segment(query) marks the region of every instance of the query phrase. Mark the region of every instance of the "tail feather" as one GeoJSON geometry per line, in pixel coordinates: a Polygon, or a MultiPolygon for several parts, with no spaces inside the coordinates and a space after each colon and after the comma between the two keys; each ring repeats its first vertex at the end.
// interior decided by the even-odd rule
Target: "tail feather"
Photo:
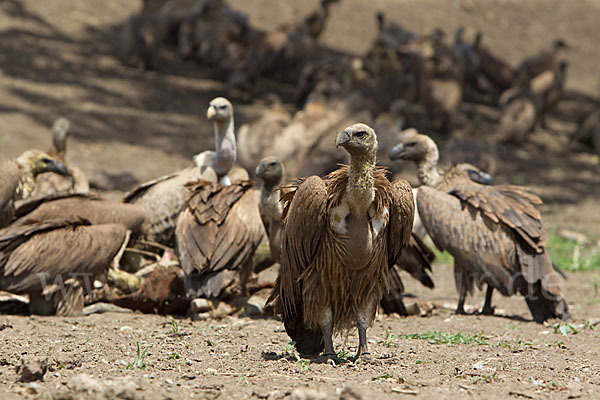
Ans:
{"type": "Polygon", "coordinates": [[[388,274],[389,290],[382,298],[380,304],[383,312],[387,314],[396,313],[402,316],[408,315],[406,308],[403,302],[404,287],[400,275],[399,267],[395,265],[390,269],[388,274]]]}

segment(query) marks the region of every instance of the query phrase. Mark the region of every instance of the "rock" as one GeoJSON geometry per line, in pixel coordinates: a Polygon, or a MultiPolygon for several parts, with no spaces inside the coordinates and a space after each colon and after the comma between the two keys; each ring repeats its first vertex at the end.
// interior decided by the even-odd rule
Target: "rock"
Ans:
{"type": "Polygon", "coordinates": [[[196,320],[219,319],[232,314],[238,309],[225,302],[216,300],[209,300],[200,298],[192,301],[192,305],[190,311],[192,320],[196,320]]]}
{"type": "Polygon", "coordinates": [[[43,375],[47,372],[48,368],[48,360],[46,359],[41,360],[37,359],[31,359],[29,360],[21,359],[21,365],[17,366],[16,370],[18,377],[17,382],[24,382],[43,381],[43,375]]]}
{"type": "Polygon", "coordinates": [[[324,393],[320,392],[310,389],[295,389],[291,394],[291,400],[325,400],[328,396],[324,393]]]}
{"type": "Polygon", "coordinates": [[[84,307],[83,310],[83,314],[88,315],[97,313],[97,314],[109,312],[124,313],[130,313],[134,312],[130,309],[118,306],[114,304],[108,303],[100,302],[84,307]]]}
{"type": "Polygon", "coordinates": [[[357,388],[351,385],[347,385],[337,391],[339,396],[339,400],[361,400],[364,398],[370,397],[368,396],[364,396],[362,392],[357,388]]]}
{"type": "Polygon", "coordinates": [[[585,234],[567,229],[560,229],[559,234],[562,238],[576,242],[586,244],[584,243],[588,243],[588,239],[585,234]]]}
{"type": "Polygon", "coordinates": [[[433,303],[424,301],[417,301],[411,305],[406,307],[407,315],[414,315],[424,317],[431,315],[435,307],[433,303]]]}
{"type": "Polygon", "coordinates": [[[143,399],[145,396],[140,392],[141,386],[131,377],[112,379],[105,379],[99,380],[86,374],[79,374],[71,379],[67,386],[72,391],[77,393],[77,396],[71,396],[74,398],[111,399],[143,399]]]}

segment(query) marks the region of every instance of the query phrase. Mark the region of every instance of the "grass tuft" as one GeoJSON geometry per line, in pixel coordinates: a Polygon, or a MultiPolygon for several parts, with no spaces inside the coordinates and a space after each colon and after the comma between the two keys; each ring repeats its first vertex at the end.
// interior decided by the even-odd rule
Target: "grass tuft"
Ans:
{"type": "Polygon", "coordinates": [[[562,269],[566,271],[600,270],[600,249],[596,246],[567,239],[559,235],[555,229],[548,232],[547,245],[548,252],[552,260],[556,264],[562,269]]]}

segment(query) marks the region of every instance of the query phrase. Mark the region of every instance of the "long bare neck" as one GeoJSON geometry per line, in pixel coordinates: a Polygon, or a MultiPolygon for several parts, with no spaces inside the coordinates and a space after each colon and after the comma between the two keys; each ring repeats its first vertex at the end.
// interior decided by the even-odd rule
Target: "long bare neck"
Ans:
{"type": "Polygon", "coordinates": [[[375,153],[369,154],[355,154],[350,156],[350,165],[348,173],[348,185],[347,190],[351,207],[359,213],[366,213],[373,199],[374,193],[374,180],[373,173],[375,166],[375,153]]]}
{"type": "Polygon", "coordinates": [[[234,122],[232,117],[228,121],[214,121],[215,145],[215,153],[214,168],[220,178],[221,177],[226,174],[233,166],[237,158],[237,149],[234,131],[234,122]]]}
{"type": "Polygon", "coordinates": [[[417,163],[417,170],[419,179],[422,184],[429,186],[436,186],[441,182],[442,178],[437,168],[438,161],[439,155],[437,148],[432,148],[424,158],[417,163]]]}

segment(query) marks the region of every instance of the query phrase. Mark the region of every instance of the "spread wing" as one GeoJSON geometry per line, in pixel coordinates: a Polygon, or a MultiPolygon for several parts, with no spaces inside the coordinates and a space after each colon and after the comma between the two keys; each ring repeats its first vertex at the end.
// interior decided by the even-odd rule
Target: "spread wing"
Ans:
{"type": "Polygon", "coordinates": [[[147,217],[142,229],[143,233],[165,244],[170,244],[179,213],[183,210],[186,198],[189,193],[184,184],[206,178],[206,172],[202,168],[193,166],[165,177],[154,180],[142,185],[125,195],[124,202],[130,203],[134,203],[144,208],[147,217]]]}
{"type": "Polygon", "coordinates": [[[128,229],[135,232],[139,229],[145,220],[145,212],[143,208],[135,204],[129,204],[106,201],[93,196],[78,194],[65,194],[51,196],[26,202],[19,207],[16,211],[16,216],[25,216],[16,222],[21,224],[31,220],[42,221],[47,221],[59,218],[70,220],[83,219],[88,221],[95,225],[102,224],[118,223],[123,225],[128,229]]]}
{"type": "Polygon", "coordinates": [[[65,281],[70,278],[77,277],[90,279],[107,267],[120,248],[125,238],[126,228],[119,224],[90,225],[85,221],[54,220],[45,222],[35,222],[25,225],[11,226],[0,231],[0,288],[4,290],[23,293],[40,291],[44,289],[44,283],[51,284],[65,281]]]}
{"type": "Polygon", "coordinates": [[[271,297],[279,296],[286,330],[290,337],[296,341],[296,346],[299,352],[305,354],[318,354],[321,350],[323,345],[321,332],[308,329],[304,324],[303,309],[303,289],[300,277],[312,264],[322,241],[327,221],[327,201],[328,197],[326,184],[320,177],[312,176],[300,182],[296,189],[283,195],[281,200],[284,204],[283,217],[283,229],[280,262],[280,274],[271,297]]]}
{"type": "Polygon", "coordinates": [[[194,185],[186,207],[179,217],[176,230],[176,248],[184,271],[188,280],[188,292],[189,296],[217,297],[226,285],[225,279],[230,279],[234,274],[219,274],[223,271],[237,271],[242,265],[250,260],[263,237],[264,231],[258,207],[260,193],[252,188],[252,181],[243,181],[227,186],[201,181],[194,185]]]}

